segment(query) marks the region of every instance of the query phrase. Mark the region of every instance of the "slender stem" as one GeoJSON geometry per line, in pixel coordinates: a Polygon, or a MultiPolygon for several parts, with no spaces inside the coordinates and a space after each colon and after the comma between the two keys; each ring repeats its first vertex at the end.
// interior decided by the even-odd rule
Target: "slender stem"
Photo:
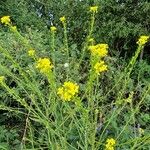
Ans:
{"type": "Polygon", "coordinates": [[[69,51],[68,44],[67,31],[67,27],[66,22],[63,23],[64,31],[64,40],[65,48],[67,52],[68,57],[69,59],[69,51]]]}
{"type": "MultiPolygon", "coordinates": [[[[69,58],[69,48],[68,44],[67,31],[67,27],[66,22],[63,22],[64,32],[64,38],[65,50],[67,54],[67,63],[69,64],[70,63],[69,58]]],[[[67,73],[67,81],[69,77],[70,68],[70,65],[69,65],[66,71],[67,73]]]]}
{"type": "MultiPolygon", "coordinates": [[[[28,126],[29,119],[30,111],[31,110],[28,110],[28,113],[26,119],[25,123],[26,121],[24,131],[21,143],[21,149],[23,149],[23,145],[25,144],[25,138],[28,126]]],[[[31,103],[33,102],[30,102],[30,106],[31,108],[31,103]]]]}
{"type": "Polygon", "coordinates": [[[91,16],[91,18],[89,30],[88,36],[86,38],[85,43],[82,50],[81,55],[79,62],[78,67],[79,68],[82,62],[85,55],[85,50],[86,50],[88,46],[89,40],[91,37],[93,32],[95,20],[95,13],[93,12],[91,16]]]}
{"type": "Polygon", "coordinates": [[[52,56],[54,67],[55,65],[55,31],[52,31],[51,40],[51,44],[52,52],[52,56]]]}

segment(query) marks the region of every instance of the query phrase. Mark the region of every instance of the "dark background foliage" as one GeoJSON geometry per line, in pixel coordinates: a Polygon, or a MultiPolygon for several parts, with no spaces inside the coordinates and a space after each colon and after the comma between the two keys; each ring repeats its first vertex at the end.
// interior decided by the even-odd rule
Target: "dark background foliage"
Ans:
{"type": "Polygon", "coordinates": [[[1,1],[0,8],[0,16],[6,15],[10,15],[13,21],[21,30],[25,32],[27,28],[37,29],[44,32],[52,25],[58,26],[60,24],[59,17],[65,15],[68,21],[69,39],[71,43],[76,43],[80,47],[81,44],[87,32],[88,26],[89,14],[88,12],[89,6],[95,5],[99,5],[99,11],[96,18],[96,26],[94,36],[97,42],[104,42],[109,43],[111,49],[110,53],[113,55],[123,56],[133,54],[136,47],[136,41],[139,35],[146,34],[150,33],[150,2],[147,0],[85,0],[87,1],[79,0],[71,0],[67,1],[61,0],[15,0],[5,0],[1,1]]]}

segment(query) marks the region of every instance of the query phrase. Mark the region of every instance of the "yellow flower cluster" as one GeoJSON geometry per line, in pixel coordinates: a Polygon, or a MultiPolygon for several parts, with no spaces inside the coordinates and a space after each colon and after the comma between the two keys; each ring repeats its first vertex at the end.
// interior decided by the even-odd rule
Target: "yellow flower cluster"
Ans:
{"type": "Polygon", "coordinates": [[[61,98],[62,100],[66,101],[70,101],[72,97],[73,99],[74,95],[78,93],[79,87],[76,83],[73,83],[69,81],[68,82],[64,82],[63,86],[59,88],[58,87],[58,92],[57,93],[61,98]]]}
{"type": "Polygon", "coordinates": [[[97,62],[94,66],[95,71],[99,76],[99,73],[106,71],[107,71],[107,66],[104,61],[99,61],[101,62],[97,62]]]}
{"type": "Polygon", "coordinates": [[[54,32],[58,29],[54,26],[51,26],[50,28],[51,32],[54,32]]]}
{"type": "Polygon", "coordinates": [[[141,46],[145,45],[146,42],[147,44],[149,37],[150,36],[140,36],[139,40],[137,42],[138,45],[141,46]]]}
{"type": "Polygon", "coordinates": [[[35,50],[34,49],[30,49],[29,51],[28,49],[28,54],[31,58],[32,57],[35,55],[35,50]]]}
{"type": "Polygon", "coordinates": [[[4,81],[5,77],[4,76],[0,76],[0,83],[2,83],[4,81]]]}
{"type": "Polygon", "coordinates": [[[40,71],[42,73],[46,74],[50,72],[53,67],[52,63],[51,62],[48,58],[39,58],[39,60],[37,62],[36,69],[37,67],[40,71]]]}
{"type": "Polygon", "coordinates": [[[5,24],[6,25],[10,25],[11,19],[10,21],[10,16],[3,16],[1,19],[1,23],[5,24]]]}
{"type": "Polygon", "coordinates": [[[97,9],[98,11],[98,6],[94,6],[90,7],[90,12],[97,13],[98,12],[97,9]]]}
{"type": "Polygon", "coordinates": [[[114,145],[115,147],[116,141],[112,138],[108,139],[107,139],[106,143],[105,147],[106,146],[105,150],[114,150],[114,145]]]}
{"type": "Polygon", "coordinates": [[[96,56],[103,57],[107,56],[108,52],[108,44],[96,44],[98,45],[89,46],[89,50],[90,50],[92,55],[96,56]]]}
{"type": "Polygon", "coordinates": [[[63,23],[65,23],[66,19],[64,15],[63,17],[60,17],[60,21],[63,23]]]}

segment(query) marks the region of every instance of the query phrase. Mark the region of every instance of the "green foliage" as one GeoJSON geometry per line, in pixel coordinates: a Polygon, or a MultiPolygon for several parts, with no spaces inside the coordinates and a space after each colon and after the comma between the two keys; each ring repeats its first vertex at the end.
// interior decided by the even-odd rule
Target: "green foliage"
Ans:
{"type": "Polygon", "coordinates": [[[97,42],[103,42],[110,43],[111,47],[111,54],[113,55],[114,53],[119,56],[124,56],[125,52],[130,55],[133,54],[133,49],[136,49],[135,42],[138,36],[150,32],[149,23],[150,18],[149,14],[150,4],[147,0],[142,1],[129,0],[125,1],[121,0],[100,0],[91,1],[93,0],[81,1],[72,1],[74,0],[67,1],[61,0],[63,1],[50,0],[44,1],[46,0],[32,0],[34,1],[26,0],[27,1],[14,0],[13,2],[10,0],[4,0],[0,6],[1,10],[0,15],[10,15],[15,22],[17,26],[21,28],[23,31],[27,28],[30,27],[45,31],[47,26],[48,27],[53,24],[58,27],[59,23],[59,17],[65,15],[68,21],[69,37],[69,41],[70,45],[75,42],[79,47],[83,42],[87,32],[88,24],[88,19],[89,14],[87,11],[91,5],[95,4],[99,6],[99,11],[97,15],[95,33],[94,31],[94,36],[97,42]]]}
{"type": "Polygon", "coordinates": [[[24,31],[27,27],[32,27],[41,28],[45,25],[42,19],[38,17],[38,14],[36,14],[36,10],[33,10],[31,6],[29,6],[28,1],[21,0],[23,1],[17,0],[12,1],[10,0],[4,0],[6,1],[2,1],[0,5],[0,15],[2,16],[6,15],[10,15],[13,21],[14,19],[17,26],[18,27],[24,31]]]}
{"type": "Polygon", "coordinates": [[[4,127],[6,126],[0,126],[0,134],[1,132],[0,137],[0,149],[3,150],[15,150],[19,148],[20,143],[19,139],[18,141],[19,136],[16,130],[14,129],[8,129],[4,127]]]}

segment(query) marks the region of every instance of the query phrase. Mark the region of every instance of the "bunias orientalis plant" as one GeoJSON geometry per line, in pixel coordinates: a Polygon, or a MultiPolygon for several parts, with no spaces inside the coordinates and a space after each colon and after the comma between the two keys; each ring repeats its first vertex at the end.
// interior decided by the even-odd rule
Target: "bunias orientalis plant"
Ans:
{"type": "Polygon", "coordinates": [[[123,80],[124,83],[123,87],[119,92],[118,97],[116,101],[119,105],[120,103],[121,105],[123,97],[124,93],[124,92],[126,89],[129,82],[131,73],[134,67],[138,57],[140,53],[143,49],[146,43],[148,42],[149,36],[140,36],[137,42],[138,46],[136,52],[135,50],[135,54],[131,59],[129,63],[125,69],[124,68],[123,76],[119,77],[121,78],[117,80],[122,80],[123,77],[124,79],[123,78],[124,82],[123,80]]]}
{"type": "MultiPolygon", "coordinates": [[[[39,147],[50,149],[93,149],[91,150],[100,149],[114,149],[123,143],[119,143],[120,137],[125,130],[130,120],[132,120],[144,98],[150,87],[149,85],[144,91],[140,102],[137,106],[137,109],[133,109],[132,105],[133,93],[130,93],[129,97],[125,99],[123,97],[129,78],[140,52],[148,40],[148,36],[141,37],[137,43],[138,45],[138,49],[128,65],[125,69],[121,77],[120,81],[125,81],[120,93],[118,96],[116,101],[111,104],[115,107],[110,117],[105,123],[98,133],[98,125],[97,121],[99,118],[99,114],[102,108],[99,104],[100,99],[96,98],[96,95],[99,94],[99,90],[98,86],[101,82],[100,81],[102,74],[109,69],[109,65],[104,61],[108,54],[108,44],[104,43],[100,43],[96,44],[94,41],[93,28],[94,28],[95,16],[98,11],[97,5],[89,8],[89,11],[91,18],[89,25],[89,31],[84,43],[81,53],[81,57],[77,60],[79,68],[84,58],[86,53],[90,53],[89,64],[89,70],[87,71],[88,77],[84,84],[85,88],[82,87],[81,84],[74,80],[70,76],[70,67],[65,74],[67,74],[63,80],[60,80],[55,69],[57,66],[55,59],[57,56],[55,55],[56,47],[56,30],[58,33],[57,27],[53,26],[50,28],[51,38],[51,49],[54,55],[50,58],[46,56],[42,57],[38,56],[36,50],[29,44],[28,40],[23,37],[12,24],[9,16],[1,18],[1,22],[10,28],[14,34],[23,44],[27,49],[26,53],[33,61],[33,70],[29,70],[30,73],[26,72],[7,50],[1,47],[0,50],[5,56],[19,71],[19,76],[17,76],[1,63],[0,68],[5,74],[5,78],[2,74],[0,78],[0,84],[9,94],[27,110],[28,121],[25,129],[28,128],[32,138],[28,140],[28,134],[24,131],[22,146],[27,148],[27,143],[31,141],[30,148],[34,149],[39,147]],[[123,110],[127,103],[131,104],[131,115],[129,121],[124,126],[124,127],[118,134],[114,135],[107,134],[108,127],[113,119],[116,119],[119,113],[123,110]],[[41,143],[36,138],[32,130],[32,121],[39,123],[44,131],[43,135],[44,137],[41,143]],[[14,78],[18,86],[27,94],[24,96],[17,91],[7,85],[7,76],[14,78]],[[48,86],[41,87],[39,83],[41,79],[41,77],[48,81],[48,86]],[[32,74],[32,71],[39,75],[36,80],[32,74]],[[123,99],[119,108],[117,102],[123,99]]],[[[67,63],[70,66],[70,49],[67,37],[67,18],[63,16],[60,20],[63,26],[64,36],[63,44],[65,48],[63,54],[67,56],[67,63]]]]}

